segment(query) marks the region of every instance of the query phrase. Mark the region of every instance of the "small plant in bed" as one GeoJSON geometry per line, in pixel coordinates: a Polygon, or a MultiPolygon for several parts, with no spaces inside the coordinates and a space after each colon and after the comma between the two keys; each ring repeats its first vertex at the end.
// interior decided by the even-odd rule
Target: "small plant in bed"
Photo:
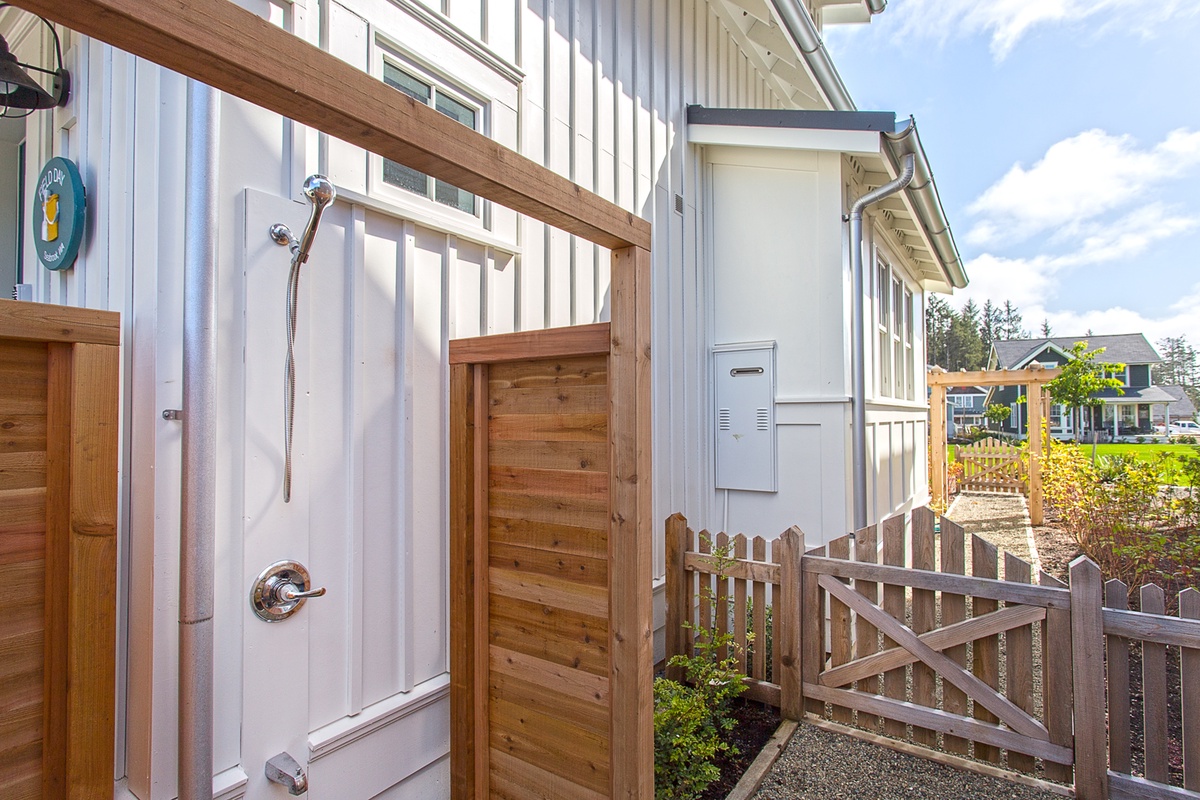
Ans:
{"type": "MultiPolygon", "coordinates": [[[[718,758],[737,754],[737,748],[727,736],[735,725],[733,703],[745,689],[744,675],[738,668],[738,645],[733,634],[706,626],[685,622],[693,641],[693,654],[674,655],[667,663],[683,673],[683,683],[662,676],[654,681],[655,775],[655,800],[695,800],[703,796],[707,788],[721,777],[718,758]]],[[[732,562],[727,548],[717,548],[711,557],[720,575],[732,562]]],[[[701,592],[709,608],[717,608],[711,589],[705,587],[701,592]]]]}

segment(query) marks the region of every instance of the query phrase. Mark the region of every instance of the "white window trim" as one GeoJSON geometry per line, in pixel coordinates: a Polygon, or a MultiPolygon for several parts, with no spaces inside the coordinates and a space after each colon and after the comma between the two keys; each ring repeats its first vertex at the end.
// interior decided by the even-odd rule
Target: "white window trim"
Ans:
{"type": "Polygon", "coordinates": [[[915,307],[918,292],[905,272],[894,264],[882,249],[877,249],[872,272],[872,325],[871,329],[874,355],[875,397],[880,400],[915,401],[918,385],[922,383],[916,373],[915,345],[918,320],[915,307]],[[899,287],[900,305],[896,305],[896,291],[899,287]],[[900,354],[900,363],[895,363],[897,348],[900,354]],[[888,316],[886,324],[882,321],[885,310],[888,316]],[[887,276],[879,275],[882,269],[887,276]],[[906,329],[909,319],[912,325],[906,329]]]}

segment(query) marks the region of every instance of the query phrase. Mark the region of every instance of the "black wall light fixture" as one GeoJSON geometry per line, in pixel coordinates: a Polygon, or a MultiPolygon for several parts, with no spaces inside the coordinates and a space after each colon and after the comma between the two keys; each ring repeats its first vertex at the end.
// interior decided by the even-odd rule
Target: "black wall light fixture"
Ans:
{"type": "MultiPolygon", "coordinates": [[[[63,66],[60,40],[54,26],[42,17],[38,17],[48,28],[53,36],[58,69],[48,69],[19,62],[10,51],[6,40],[0,35],[0,117],[15,117],[26,116],[34,110],[65,106],[69,98],[70,88],[70,74],[63,66]],[[49,92],[25,70],[31,70],[51,76],[51,87],[49,92]],[[25,112],[13,114],[14,110],[25,112]]],[[[10,7],[10,3],[0,3],[0,8],[10,7]]]]}

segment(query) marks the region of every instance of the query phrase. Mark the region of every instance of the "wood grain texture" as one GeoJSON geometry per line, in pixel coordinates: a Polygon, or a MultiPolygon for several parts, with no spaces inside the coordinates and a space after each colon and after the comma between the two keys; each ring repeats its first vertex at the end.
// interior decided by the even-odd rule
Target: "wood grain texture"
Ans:
{"type": "Polygon", "coordinates": [[[648,249],[630,247],[613,251],[611,286],[612,309],[610,365],[611,405],[609,422],[611,524],[609,542],[611,563],[610,608],[612,631],[611,685],[613,694],[612,741],[612,796],[632,800],[653,795],[653,658],[652,569],[653,516],[651,485],[652,462],[651,325],[651,261],[648,249]]]}
{"type": "Polygon", "coordinates": [[[1200,640],[1200,621],[1181,619],[1147,613],[1106,609],[1103,613],[1103,625],[1105,633],[1167,645],[1185,647],[1195,647],[1200,640]]]}
{"type": "MultiPolygon", "coordinates": [[[[825,667],[827,650],[825,640],[825,621],[827,616],[823,593],[818,582],[818,575],[802,568],[807,558],[823,556],[828,551],[823,547],[807,552],[802,560],[801,607],[801,665],[802,685],[817,684],[821,670],[825,667]]],[[[805,712],[818,717],[825,717],[826,705],[824,701],[805,696],[805,712]]]]}
{"type": "Polygon", "coordinates": [[[38,342],[89,343],[115,346],[120,344],[120,315],[115,312],[92,309],[5,299],[0,299],[0,340],[38,342]]]}
{"type": "MultiPolygon", "coordinates": [[[[754,634],[753,650],[749,674],[753,678],[763,681],[767,680],[766,661],[767,638],[766,627],[766,610],[767,582],[757,580],[752,584],[751,601],[753,606],[752,623],[754,634]]],[[[760,536],[755,536],[751,544],[751,556],[755,561],[762,562],[766,560],[766,541],[760,536]]]]}
{"type": "Polygon", "coordinates": [[[67,5],[58,0],[21,0],[20,6],[77,31],[201,81],[213,87],[516,210],[611,249],[631,245],[650,248],[650,224],[550,170],[385,85],[376,78],[226,0],[191,0],[187,16],[179,13],[178,4],[169,0],[78,0],[67,5]]]}
{"type": "MultiPolygon", "coordinates": [[[[1129,641],[1123,637],[1108,635],[1106,639],[1107,690],[1109,737],[1109,768],[1113,771],[1127,774],[1132,772],[1131,755],[1131,710],[1129,641]]],[[[1115,578],[1105,583],[1105,607],[1124,610],[1128,608],[1128,589],[1125,583],[1115,578]]]]}
{"type": "MultiPolygon", "coordinates": [[[[855,660],[860,660],[875,654],[879,650],[878,629],[862,615],[857,615],[855,622],[855,660]]],[[[864,563],[877,563],[879,559],[878,537],[876,526],[870,526],[856,532],[855,543],[855,560],[864,563]]],[[[880,603],[879,586],[875,581],[855,580],[853,589],[872,603],[880,603]]],[[[877,672],[870,672],[857,679],[856,689],[873,694],[881,694],[881,689],[877,672]]],[[[881,720],[868,718],[866,714],[860,713],[858,717],[858,726],[878,731],[881,726],[881,720]]]]}
{"type": "MultiPolygon", "coordinates": [[[[1023,625],[1008,630],[1005,635],[1005,655],[1006,669],[1005,692],[1009,701],[1030,715],[1035,714],[1034,695],[1033,632],[1032,625],[1023,625]]],[[[1005,580],[1029,584],[1032,578],[1032,568],[1028,563],[1009,553],[1005,553],[1005,580]]],[[[1034,773],[1035,765],[1033,758],[1021,753],[1008,753],[1007,764],[1011,770],[1029,774],[1034,773]]],[[[1005,611],[1019,609],[1019,606],[1007,606],[1005,611]]]]}
{"type": "MultiPolygon", "coordinates": [[[[1142,651],[1143,719],[1144,729],[1145,778],[1160,783],[1166,783],[1170,780],[1167,761],[1168,739],[1166,652],[1166,645],[1143,641],[1142,651]]],[[[1165,596],[1161,587],[1147,583],[1139,589],[1141,612],[1160,615],[1165,613],[1165,596]]]]}
{"type": "MultiPolygon", "coordinates": [[[[905,566],[907,555],[907,540],[904,515],[900,515],[885,519],[881,525],[883,535],[882,561],[886,565],[901,568],[905,566]]],[[[906,591],[903,585],[896,583],[884,583],[882,591],[882,606],[885,612],[897,619],[905,618],[906,601],[906,591]]],[[[907,700],[907,668],[901,667],[886,671],[883,676],[883,692],[886,697],[901,701],[907,700]]],[[[882,731],[889,736],[907,739],[907,725],[901,721],[884,717],[882,731]]],[[[885,650],[898,647],[895,641],[885,636],[883,646],[885,650]]]]}
{"type": "MultiPolygon", "coordinates": [[[[962,527],[942,516],[940,533],[941,573],[965,575],[965,533],[962,527]]],[[[942,624],[949,627],[966,620],[966,596],[959,594],[943,592],[941,596],[942,624]]],[[[948,712],[965,716],[967,712],[967,695],[952,684],[943,684],[943,708],[948,712]]],[[[965,755],[969,752],[968,741],[946,734],[943,745],[949,753],[965,755]]],[[[947,648],[944,653],[961,668],[967,665],[967,643],[947,648]]]]}
{"type": "MultiPolygon", "coordinates": [[[[972,672],[986,685],[995,689],[999,689],[999,638],[993,635],[976,640],[972,646],[972,672]]],[[[975,578],[996,579],[998,575],[998,551],[995,545],[976,535],[971,535],[972,574],[975,578]]],[[[980,597],[977,593],[972,602],[972,614],[976,615],[994,612],[999,604],[991,598],[980,597]]],[[[981,760],[999,764],[1000,752],[994,747],[976,742],[974,756],[981,760]]],[[[994,712],[977,702],[974,706],[974,717],[984,722],[995,723],[999,720],[994,712]]]]}
{"type": "MultiPolygon", "coordinates": [[[[1191,791],[1200,792],[1200,641],[1197,647],[1182,648],[1180,655],[1181,660],[1182,744],[1184,763],[1184,787],[1191,791]]],[[[1187,588],[1178,595],[1179,614],[1180,618],[1200,619],[1200,591],[1194,588],[1187,588]]]]}
{"type": "MultiPolygon", "coordinates": [[[[929,508],[919,508],[912,512],[911,549],[912,568],[931,571],[936,570],[935,537],[935,515],[929,508]]],[[[936,624],[936,594],[930,590],[913,588],[912,593],[912,631],[918,635],[932,630],[936,624]]],[[[936,675],[932,665],[925,663],[913,663],[911,670],[912,688],[912,702],[932,708],[937,706],[935,691],[936,687],[936,675]]],[[[912,741],[932,747],[938,743],[935,731],[913,727],[912,741]]]]}
{"type": "Polygon", "coordinates": [[[610,332],[609,322],[561,328],[519,332],[452,340],[449,344],[449,360],[451,364],[465,363],[478,364],[496,362],[526,361],[549,358],[557,360],[574,356],[607,355],[609,346],[610,332]]]}
{"type": "Polygon", "coordinates": [[[781,690],[780,714],[786,719],[799,720],[803,715],[803,704],[801,666],[802,638],[801,622],[802,556],[804,537],[799,528],[792,527],[780,537],[781,549],[779,599],[774,612],[775,647],[779,652],[779,662],[780,672],[774,677],[781,690]]]}
{"type": "Polygon", "coordinates": [[[466,800],[477,797],[478,780],[475,770],[475,747],[488,746],[486,742],[477,743],[474,698],[477,687],[475,649],[484,645],[476,641],[475,630],[476,605],[475,554],[474,428],[475,422],[473,369],[468,365],[455,365],[450,368],[450,576],[451,583],[450,600],[451,750],[451,791],[455,800],[466,800]]]}
{"type": "Polygon", "coordinates": [[[1090,560],[1082,556],[1075,559],[1070,566],[1070,580],[1072,603],[1071,628],[1075,725],[1075,787],[1078,800],[1100,800],[1108,796],[1106,724],[1104,709],[1104,630],[1102,612],[1103,590],[1099,568],[1090,560]]]}
{"type": "MultiPolygon", "coordinates": [[[[1043,689],[1044,715],[1051,741],[1065,747],[1073,747],[1073,665],[1070,611],[1061,609],[1047,609],[1047,617],[1042,626],[1043,656],[1044,660],[1043,689]],[[1054,642],[1054,647],[1045,646],[1046,642],[1054,642]]],[[[1045,769],[1047,778],[1067,784],[1072,783],[1073,768],[1067,764],[1046,762],[1045,769]]],[[[1066,588],[1064,583],[1044,572],[1039,575],[1039,585],[1060,589],[1066,588]]]]}
{"type": "MultiPolygon", "coordinates": [[[[826,591],[826,599],[829,609],[829,664],[832,669],[849,662],[853,659],[852,640],[852,620],[850,607],[841,599],[826,591]]],[[[828,549],[830,559],[843,560],[850,558],[850,537],[844,536],[829,542],[828,549]]],[[[851,707],[835,705],[832,709],[832,720],[844,724],[854,724],[854,713],[851,707]]]]}

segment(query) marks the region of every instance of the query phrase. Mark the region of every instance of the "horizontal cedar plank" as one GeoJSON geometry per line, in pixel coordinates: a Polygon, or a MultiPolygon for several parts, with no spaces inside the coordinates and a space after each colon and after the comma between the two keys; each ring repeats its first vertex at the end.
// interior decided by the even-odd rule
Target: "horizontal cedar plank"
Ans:
{"type": "Polygon", "coordinates": [[[609,248],[631,245],[649,249],[651,240],[650,224],[481,134],[471,130],[353,66],[225,0],[189,0],[183,14],[177,0],[20,0],[20,6],[64,25],[340,139],[443,180],[609,248]]]}
{"type": "Polygon", "coordinates": [[[488,572],[489,590],[493,595],[507,597],[554,608],[585,614],[590,614],[608,605],[608,586],[586,584],[566,578],[554,577],[517,570],[491,567],[488,572]]]}
{"type": "Polygon", "coordinates": [[[492,388],[489,393],[489,407],[492,414],[547,413],[607,413],[610,399],[607,385],[552,385],[512,388],[492,388]]]}
{"type": "Polygon", "coordinates": [[[1159,783],[1140,777],[1109,771],[1108,775],[1109,785],[1109,796],[1114,800],[1196,800],[1196,793],[1188,791],[1182,788],[1159,783]]]}
{"type": "Polygon", "coordinates": [[[609,744],[607,737],[587,731],[569,721],[522,707],[497,697],[490,702],[489,717],[492,747],[502,750],[595,791],[607,791],[609,784],[609,744]]]}
{"type": "Polygon", "coordinates": [[[16,532],[28,532],[36,530],[45,525],[46,511],[46,487],[37,487],[0,491],[0,508],[3,508],[3,516],[0,520],[0,537],[11,531],[16,532]]]}
{"type": "Polygon", "coordinates": [[[43,664],[43,644],[44,634],[41,628],[36,627],[32,629],[0,636],[0,682],[6,685],[28,679],[30,675],[35,675],[40,683],[43,664]]]}
{"type": "Polygon", "coordinates": [[[0,787],[2,787],[4,800],[42,800],[42,741],[28,743],[3,753],[0,763],[0,787]]]}
{"type": "Polygon", "coordinates": [[[509,389],[530,388],[553,386],[603,386],[608,384],[608,365],[606,356],[578,356],[524,361],[494,363],[489,369],[488,380],[489,392],[509,389]]]}
{"type": "Polygon", "coordinates": [[[525,573],[567,579],[577,584],[604,587],[608,586],[608,565],[606,560],[525,546],[490,542],[488,555],[490,566],[518,570],[525,573]]]}
{"type": "Polygon", "coordinates": [[[579,470],[606,473],[608,468],[607,448],[605,442],[550,441],[530,442],[497,440],[489,444],[489,462],[492,467],[514,467],[551,470],[579,470]]]}
{"type": "Polygon", "coordinates": [[[827,687],[817,684],[803,683],[804,697],[854,709],[991,745],[1028,754],[1058,763],[1072,763],[1073,755],[1070,749],[1044,741],[1023,736],[1000,726],[953,714],[875,695],[827,687]]]}
{"type": "Polygon", "coordinates": [[[602,527],[588,528],[537,521],[509,518],[493,515],[489,520],[489,534],[491,545],[506,544],[535,548],[552,552],[598,559],[607,559],[607,530],[602,527]]]}
{"type": "Polygon", "coordinates": [[[556,692],[554,684],[540,684],[531,676],[497,672],[489,672],[489,701],[504,700],[551,717],[568,720],[587,732],[599,736],[607,737],[609,724],[610,712],[608,705],[581,699],[556,692]]]}
{"type": "MultiPolygon", "coordinates": [[[[0,564],[0,585],[4,589],[0,610],[27,606],[39,606],[44,602],[45,582],[45,563],[43,558],[0,564]]],[[[5,618],[0,616],[0,626],[5,618]]]]}
{"type": "MultiPolygon", "coordinates": [[[[45,550],[45,521],[35,521],[22,525],[11,525],[0,523],[0,571],[7,565],[34,562],[42,563],[45,550]]],[[[0,492],[0,508],[3,503],[3,494],[0,492]]],[[[0,582],[0,586],[5,586],[6,592],[9,587],[0,582]]]]}
{"type": "Polygon", "coordinates": [[[496,414],[491,417],[488,431],[490,439],[530,441],[607,441],[608,413],[568,413],[564,414],[496,414]]]}
{"type": "Polygon", "coordinates": [[[45,451],[47,447],[47,419],[45,414],[11,414],[0,412],[0,453],[28,452],[45,451]]]}
{"type": "Polygon", "coordinates": [[[582,498],[541,498],[520,494],[492,491],[489,496],[489,516],[507,519],[526,520],[580,528],[600,530],[605,529],[609,518],[607,501],[582,498]]]}
{"type": "MultiPolygon", "coordinates": [[[[1011,606],[1004,609],[930,631],[919,636],[920,641],[935,650],[940,651],[980,638],[1016,628],[1045,618],[1045,610],[1039,607],[1027,606],[1011,606]]],[[[893,648],[849,662],[821,673],[820,681],[823,685],[836,687],[912,663],[918,660],[916,656],[902,648],[893,648]]]]}
{"type": "Polygon", "coordinates": [[[840,578],[861,579],[930,590],[942,591],[1046,608],[1070,609],[1070,596],[1068,590],[943,573],[939,572],[840,560],[806,555],[803,560],[804,572],[829,575],[840,578]]]}
{"type": "Polygon", "coordinates": [[[597,675],[492,645],[489,649],[489,668],[493,673],[519,676],[533,679],[545,686],[553,686],[556,693],[593,703],[606,706],[609,701],[609,682],[606,676],[597,675]]]}
{"type": "Polygon", "coordinates": [[[608,643],[609,633],[607,619],[497,595],[489,595],[490,610],[488,624],[490,644],[499,647],[573,668],[581,669],[596,675],[607,676],[609,665],[608,643]]]}
{"type": "MultiPolygon", "coordinates": [[[[30,451],[28,452],[0,452],[0,493],[10,490],[42,487],[46,486],[46,451],[30,451]]],[[[4,500],[0,500],[1,506],[4,500]]]]}
{"type": "Polygon", "coordinates": [[[565,778],[522,760],[501,749],[491,749],[490,756],[491,797],[495,800],[608,800],[608,795],[581,786],[565,778]]]}
{"type": "Polygon", "coordinates": [[[492,465],[489,470],[489,489],[545,497],[580,497],[599,500],[608,498],[608,474],[603,472],[576,470],[548,470],[492,465]]]}
{"type": "MultiPolygon", "coordinates": [[[[0,753],[42,740],[43,707],[40,692],[28,699],[22,698],[23,702],[9,702],[9,692],[7,688],[0,694],[0,753]]],[[[28,682],[33,685],[33,681],[28,682]]]]}
{"type": "Polygon", "coordinates": [[[557,358],[586,355],[607,355],[610,347],[609,322],[591,324],[450,340],[449,363],[488,363],[509,361],[557,358]]]}
{"type": "MultiPolygon", "coordinates": [[[[120,315],[115,312],[48,304],[0,299],[0,339],[11,339],[31,341],[82,342],[109,345],[120,345],[120,315]]],[[[48,4],[61,9],[62,2],[52,2],[48,4]]]]}
{"type": "Polygon", "coordinates": [[[926,374],[927,385],[958,386],[985,386],[1022,385],[1038,382],[1046,382],[1058,376],[1062,370],[1058,368],[1042,369],[963,371],[953,372],[930,372],[926,374]]]}
{"type": "MultiPolygon", "coordinates": [[[[774,563],[749,560],[736,560],[727,565],[719,572],[728,578],[743,579],[775,584],[780,584],[780,566],[774,563]]],[[[685,555],[685,568],[690,571],[699,572],[705,574],[717,574],[718,570],[713,561],[714,556],[688,551],[685,555]]]]}
{"type": "Polygon", "coordinates": [[[1200,620],[1183,619],[1161,615],[1104,608],[1103,613],[1104,633],[1139,640],[1161,644],[1194,648],[1200,648],[1200,620]]]}

